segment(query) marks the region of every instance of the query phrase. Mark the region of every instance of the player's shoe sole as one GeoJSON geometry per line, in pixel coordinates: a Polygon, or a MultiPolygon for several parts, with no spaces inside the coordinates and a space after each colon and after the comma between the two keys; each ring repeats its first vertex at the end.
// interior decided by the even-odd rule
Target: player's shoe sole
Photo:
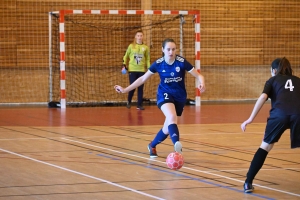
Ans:
{"type": "Polygon", "coordinates": [[[174,150],[179,153],[182,154],[182,144],[178,141],[177,141],[174,146],[174,150]]]}

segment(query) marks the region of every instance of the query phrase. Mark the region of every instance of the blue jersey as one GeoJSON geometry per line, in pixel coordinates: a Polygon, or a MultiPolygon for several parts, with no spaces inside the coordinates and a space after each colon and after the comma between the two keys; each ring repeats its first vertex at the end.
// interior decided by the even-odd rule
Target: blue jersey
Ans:
{"type": "MultiPolygon", "coordinates": [[[[187,61],[182,57],[176,55],[175,62],[171,65],[167,64],[164,59],[164,57],[158,59],[150,66],[149,71],[152,73],[158,73],[160,77],[160,83],[157,90],[157,96],[159,97],[167,95],[171,95],[174,100],[177,101],[181,102],[185,102],[187,97],[187,94],[185,86],[185,72],[193,70],[194,67],[187,61]]],[[[158,105],[159,103],[164,100],[159,98],[158,97],[157,101],[158,105]]]]}

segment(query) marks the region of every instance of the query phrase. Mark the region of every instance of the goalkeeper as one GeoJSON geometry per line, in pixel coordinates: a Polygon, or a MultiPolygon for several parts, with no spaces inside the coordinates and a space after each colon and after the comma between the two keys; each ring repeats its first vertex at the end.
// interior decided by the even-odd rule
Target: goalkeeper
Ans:
{"type": "MultiPolygon", "coordinates": [[[[148,46],[144,44],[143,43],[143,32],[140,30],[138,30],[135,35],[134,41],[129,45],[123,58],[123,69],[124,67],[126,71],[127,69],[129,73],[129,79],[130,85],[140,77],[143,76],[150,66],[150,51],[148,46]]],[[[138,87],[137,96],[137,109],[140,110],[144,110],[143,103],[143,94],[144,84],[143,84],[138,87]]],[[[131,104],[133,95],[134,95],[135,90],[136,89],[132,90],[128,93],[127,105],[126,106],[128,109],[131,108],[131,104]]],[[[121,72],[124,73],[124,68],[121,72]]]]}

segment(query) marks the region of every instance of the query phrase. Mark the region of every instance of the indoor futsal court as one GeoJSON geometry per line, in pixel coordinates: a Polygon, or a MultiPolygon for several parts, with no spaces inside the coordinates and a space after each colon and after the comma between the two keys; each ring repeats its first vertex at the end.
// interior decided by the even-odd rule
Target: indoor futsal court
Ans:
{"type": "Polygon", "coordinates": [[[299,149],[290,150],[289,132],[285,133],[269,155],[263,167],[256,177],[254,193],[246,194],[243,190],[243,184],[247,170],[254,153],[260,145],[270,104],[265,105],[253,124],[248,125],[246,133],[241,132],[240,124],[249,114],[253,106],[252,102],[242,104],[205,104],[198,108],[194,106],[186,106],[183,115],[179,121],[180,136],[183,146],[184,166],[178,171],[170,170],[165,163],[167,155],[174,150],[170,138],[157,146],[158,158],[150,159],[147,145],[161,127],[164,117],[155,105],[145,106],[145,111],[139,111],[134,108],[116,107],[70,108],[63,112],[58,108],[24,107],[1,107],[0,118],[0,144],[1,176],[0,199],[300,199],[299,172],[299,149]]]}

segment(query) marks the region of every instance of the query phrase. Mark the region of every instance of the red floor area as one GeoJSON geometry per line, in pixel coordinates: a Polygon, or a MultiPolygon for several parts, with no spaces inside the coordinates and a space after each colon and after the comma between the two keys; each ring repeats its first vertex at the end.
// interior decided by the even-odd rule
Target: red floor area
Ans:
{"type": "MultiPolygon", "coordinates": [[[[116,126],[120,125],[124,126],[137,125],[162,125],[164,121],[164,117],[160,110],[154,105],[149,106],[145,106],[146,110],[140,111],[133,107],[130,110],[125,107],[88,107],[76,108],[72,107],[68,108],[64,111],[58,108],[36,107],[0,107],[0,126],[106,126],[116,126]]],[[[214,105],[203,105],[199,107],[191,106],[186,106],[183,114],[179,119],[179,124],[191,124],[200,123],[204,124],[221,123],[241,123],[249,117],[255,103],[250,103],[248,104],[236,104],[214,105]]],[[[270,104],[265,104],[254,122],[266,122],[269,112],[270,104]]]]}

